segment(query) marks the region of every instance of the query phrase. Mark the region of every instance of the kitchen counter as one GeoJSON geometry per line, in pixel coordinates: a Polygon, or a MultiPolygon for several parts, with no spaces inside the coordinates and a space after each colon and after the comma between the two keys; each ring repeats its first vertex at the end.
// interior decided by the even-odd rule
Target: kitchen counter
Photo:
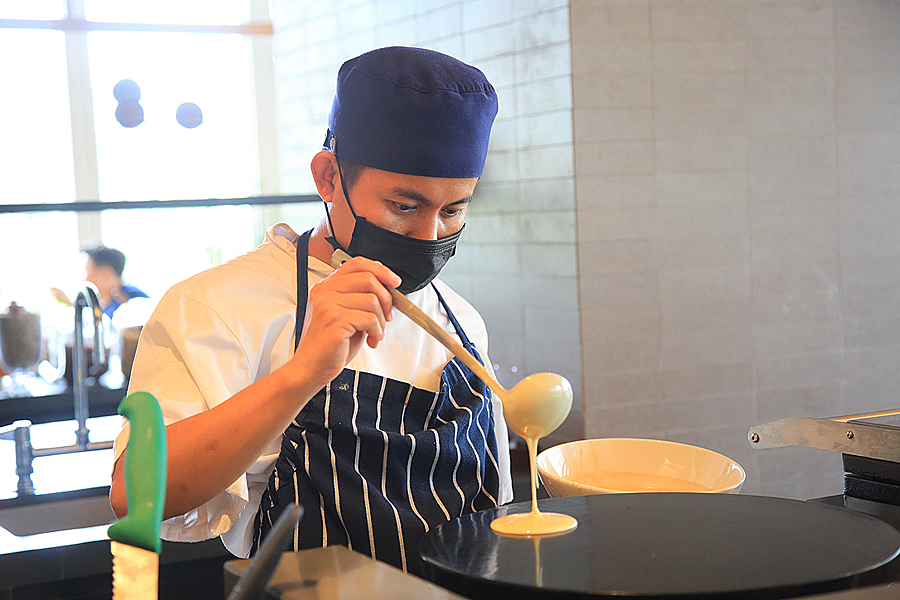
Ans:
{"type": "MultiPolygon", "coordinates": [[[[16,398],[6,398],[0,399],[0,426],[6,425],[18,420],[29,420],[34,424],[55,422],[69,420],[74,418],[74,397],[71,389],[63,389],[56,393],[43,396],[16,398]]],[[[101,385],[94,385],[87,388],[89,417],[98,417],[116,415],[118,406],[126,394],[126,388],[110,389],[101,385]]]]}
{"type": "MultiPolygon", "coordinates": [[[[106,535],[107,525],[38,535],[11,540],[8,532],[0,529],[0,599],[8,600],[52,598],[57,599],[110,600],[112,587],[112,564],[109,539],[106,535]]],[[[224,548],[219,539],[191,544],[164,542],[160,559],[160,597],[169,599],[218,600],[224,599],[223,570],[226,561],[235,558],[224,548]]]]}

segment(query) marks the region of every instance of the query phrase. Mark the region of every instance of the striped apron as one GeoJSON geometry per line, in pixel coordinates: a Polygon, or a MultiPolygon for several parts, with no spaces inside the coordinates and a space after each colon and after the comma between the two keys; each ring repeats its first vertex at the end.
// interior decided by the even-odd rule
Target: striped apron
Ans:
{"type": "MultiPolygon", "coordinates": [[[[293,550],[338,544],[414,573],[419,573],[418,540],[433,526],[471,512],[498,506],[499,472],[490,390],[456,357],[442,371],[440,392],[429,391],[395,380],[346,368],[306,404],[282,436],[280,453],[261,500],[254,524],[252,556],[283,510],[295,502],[303,506],[305,512],[294,537],[293,550]]],[[[295,348],[306,312],[308,231],[298,241],[298,299],[295,348]]],[[[465,348],[481,361],[480,357],[436,288],[432,286],[465,348]]]]}

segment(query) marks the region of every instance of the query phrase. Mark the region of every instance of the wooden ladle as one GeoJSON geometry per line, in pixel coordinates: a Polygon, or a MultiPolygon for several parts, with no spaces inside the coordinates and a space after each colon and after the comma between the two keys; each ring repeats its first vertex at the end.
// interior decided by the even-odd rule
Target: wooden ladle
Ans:
{"type": "MultiPolygon", "coordinates": [[[[538,373],[527,376],[510,389],[506,390],[478,360],[442,328],[395,288],[388,288],[392,296],[393,306],[435,338],[458,358],[498,395],[502,402],[505,420],[512,431],[525,438],[538,439],[555,430],[566,418],[571,408],[573,397],[572,385],[566,378],[554,373],[538,373]]],[[[331,265],[335,269],[352,257],[339,249],[332,254],[331,265]]]]}

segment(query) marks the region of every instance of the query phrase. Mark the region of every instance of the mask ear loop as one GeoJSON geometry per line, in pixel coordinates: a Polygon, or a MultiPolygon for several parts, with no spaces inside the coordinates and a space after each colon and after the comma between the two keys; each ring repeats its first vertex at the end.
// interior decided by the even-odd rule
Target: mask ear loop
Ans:
{"type": "MultiPolygon", "coordinates": [[[[354,219],[358,218],[350,202],[348,192],[345,184],[344,177],[339,158],[336,152],[336,137],[329,131],[326,138],[326,145],[335,158],[337,166],[341,188],[354,219]]],[[[349,252],[340,245],[336,238],[327,203],[322,200],[325,205],[326,215],[331,232],[331,236],[325,238],[328,243],[336,250],[341,249],[349,254],[349,252]]]]}

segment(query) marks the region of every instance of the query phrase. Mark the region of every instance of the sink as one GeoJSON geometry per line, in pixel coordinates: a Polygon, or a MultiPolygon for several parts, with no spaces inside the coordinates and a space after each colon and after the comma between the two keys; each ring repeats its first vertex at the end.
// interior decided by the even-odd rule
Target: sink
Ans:
{"type": "MultiPolygon", "coordinates": [[[[115,519],[108,500],[110,475],[113,454],[111,449],[104,449],[37,457],[33,461],[32,480],[36,494],[16,496],[15,454],[14,443],[10,440],[0,440],[0,527],[18,538],[40,534],[87,528],[112,523],[115,519]]],[[[75,443],[75,421],[66,421],[31,426],[31,439],[35,449],[75,443]]],[[[89,419],[92,441],[99,442],[113,439],[121,423],[121,416],[115,416],[89,419]]]]}
{"type": "Polygon", "coordinates": [[[110,524],[116,519],[108,500],[109,486],[38,495],[0,500],[0,527],[18,537],[110,524]]]}

